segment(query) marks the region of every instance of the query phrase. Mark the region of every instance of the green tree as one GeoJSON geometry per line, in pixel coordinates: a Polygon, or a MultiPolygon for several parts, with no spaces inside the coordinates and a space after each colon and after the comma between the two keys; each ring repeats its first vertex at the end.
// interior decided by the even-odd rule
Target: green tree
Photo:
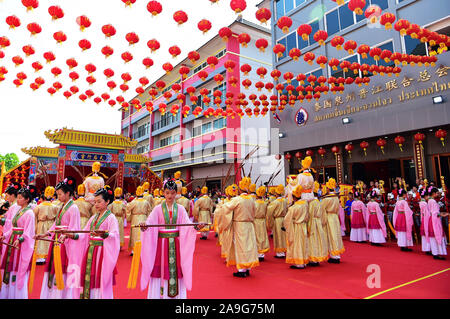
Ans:
{"type": "Polygon", "coordinates": [[[6,165],[6,172],[20,163],[18,156],[14,153],[7,153],[9,154],[1,155],[0,156],[0,162],[2,162],[4,161],[6,165]]]}

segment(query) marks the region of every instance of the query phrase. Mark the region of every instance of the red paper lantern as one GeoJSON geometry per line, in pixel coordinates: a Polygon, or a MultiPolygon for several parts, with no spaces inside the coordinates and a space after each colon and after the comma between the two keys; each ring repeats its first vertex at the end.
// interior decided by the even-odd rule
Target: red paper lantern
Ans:
{"type": "Polygon", "coordinates": [[[307,150],[306,152],[306,156],[308,156],[312,157],[314,155],[314,151],[312,150],[307,150]]]}
{"type": "Polygon", "coordinates": [[[81,39],[83,40],[80,40],[78,44],[79,46],[82,50],[83,51],[87,50],[91,48],[91,44],[89,40],[85,39],[81,39]]]}
{"type": "Polygon", "coordinates": [[[122,2],[126,5],[124,6],[132,7],[130,6],[136,2],[136,0],[135,0],[122,0],[122,2]]]}
{"type": "Polygon", "coordinates": [[[334,154],[336,157],[338,153],[339,153],[340,149],[339,147],[335,145],[335,146],[332,147],[331,150],[334,154]]]}
{"type": "Polygon", "coordinates": [[[181,66],[179,70],[179,72],[183,79],[187,78],[187,74],[188,75],[190,71],[189,67],[185,66],[181,66]]]}
{"type": "Polygon", "coordinates": [[[62,70],[60,68],[56,67],[55,67],[51,69],[51,73],[56,77],[60,75],[62,72],[62,70]]]}
{"type": "Polygon", "coordinates": [[[316,63],[320,65],[322,69],[323,68],[324,68],[328,61],[327,57],[322,55],[317,58],[316,63]]]}
{"type": "Polygon", "coordinates": [[[9,25],[10,29],[13,29],[20,26],[21,24],[20,19],[14,15],[10,16],[9,15],[6,19],[6,23],[9,25]]]}
{"type": "Polygon", "coordinates": [[[282,156],[280,154],[276,154],[275,157],[276,160],[281,160],[282,156]]]}
{"type": "Polygon", "coordinates": [[[360,147],[364,150],[365,157],[367,155],[366,152],[367,148],[369,147],[369,143],[366,141],[364,141],[360,143],[360,147]]]}
{"type": "Polygon", "coordinates": [[[309,36],[312,32],[312,28],[310,25],[306,24],[302,24],[297,28],[297,32],[299,36],[300,35],[304,41],[307,41],[309,37],[309,36]]]}
{"type": "Polygon", "coordinates": [[[184,11],[180,10],[178,11],[177,11],[173,14],[173,18],[177,23],[179,26],[183,24],[188,21],[188,16],[184,11]]]}
{"type": "Polygon", "coordinates": [[[236,65],[234,61],[230,60],[227,60],[224,64],[224,66],[227,70],[229,72],[233,72],[234,69],[236,65]]]}
{"type": "Polygon", "coordinates": [[[32,22],[27,25],[27,29],[31,34],[33,36],[37,34],[41,33],[42,29],[40,25],[36,23],[32,22]]]}
{"type": "Polygon", "coordinates": [[[90,85],[94,84],[96,81],[95,77],[91,76],[88,76],[86,79],[86,80],[89,84],[90,85]]]}
{"type": "Polygon", "coordinates": [[[114,51],[110,46],[106,46],[101,49],[102,54],[106,55],[105,56],[105,58],[107,58],[113,54],[114,52],[114,51]]]}
{"type": "Polygon", "coordinates": [[[301,56],[301,50],[297,48],[292,48],[289,53],[289,55],[294,61],[298,61],[300,56],[301,56]]]}
{"type": "Polygon", "coordinates": [[[240,69],[241,71],[242,72],[243,72],[246,77],[248,74],[252,69],[252,67],[248,64],[243,64],[240,69]]]}
{"type": "Polygon", "coordinates": [[[394,14],[387,12],[388,13],[384,13],[380,18],[380,24],[384,26],[386,30],[392,29],[392,24],[395,22],[396,18],[394,14]]]}
{"type": "Polygon", "coordinates": [[[356,49],[357,45],[356,41],[350,40],[348,41],[344,44],[344,49],[350,54],[354,54],[354,50],[356,49]]]}
{"type": "Polygon", "coordinates": [[[109,99],[110,99],[110,95],[107,93],[103,93],[101,96],[103,99],[105,101],[109,99]]]}
{"type": "Polygon", "coordinates": [[[231,9],[237,14],[240,13],[246,9],[247,5],[245,0],[231,0],[230,5],[231,9]]]}
{"type": "Polygon", "coordinates": [[[414,139],[420,144],[421,148],[423,148],[423,141],[424,141],[426,137],[425,134],[419,132],[414,135],[414,139]]]}
{"type": "Polygon", "coordinates": [[[139,42],[139,38],[137,34],[134,32],[129,32],[131,33],[127,33],[125,37],[126,41],[130,44],[128,45],[133,45],[139,42]]]}
{"type": "Polygon", "coordinates": [[[149,1],[147,5],[147,9],[152,15],[152,17],[156,16],[162,12],[162,5],[157,1],[149,1]]]}
{"type": "Polygon", "coordinates": [[[148,58],[144,58],[142,62],[143,64],[146,68],[147,69],[151,67],[151,65],[152,67],[154,63],[152,59],[147,57],[148,58]]]}
{"type": "Polygon", "coordinates": [[[408,29],[410,25],[409,21],[408,21],[404,19],[400,19],[395,23],[394,28],[396,31],[401,32],[399,33],[403,36],[406,35],[407,29],[408,29]]]}
{"type": "Polygon", "coordinates": [[[129,81],[131,81],[132,78],[130,74],[128,73],[123,73],[121,76],[121,77],[125,84],[126,83],[129,81]]]}
{"type": "Polygon", "coordinates": [[[257,20],[261,22],[260,23],[266,24],[271,18],[271,12],[269,9],[265,8],[261,8],[257,10],[255,14],[257,20]]]}
{"type": "Polygon", "coordinates": [[[124,63],[127,63],[131,61],[132,59],[133,61],[133,55],[129,52],[128,51],[123,53],[122,52],[121,57],[124,61],[124,63]]]}
{"type": "Polygon", "coordinates": [[[34,50],[33,46],[29,45],[26,45],[22,47],[22,51],[24,52],[27,57],[29,57],[31,55],[35,54],[35,48],[34,50]]]}
{"type": "Polygon", "coordinates": [[[257,75],[259,75],[261,79],[265,79],[264,78],[267,73],[267,69],[264,67],[259,67],[256,71],[257,75]]]}
{"type": "Polygon", "coordinates": [[[348,4],[348,8],[352,11],[356,13],[357,15],[361,15],[363,14],[363,10],[366,4],[366,0],[350,0],[348,4]]]}
{"type": "Polygon", "coordinates": [[[312,52],[307,52],[304,56],[304,61],[308,63],[310,65],[312,65],[315,59],[315,54],[312,52]]]}
{"type": "Polygon", "coordinates": [[[113,81],[109,81],[108,80],[107,85],[110,89],[111,90],[112,90],[117,86],[115,82],[113,81]]]}
{"type": "Polygon", "coordinates": [[[323,46],[328,37],[328,33],[326,31],[322,30],[318,30],[314,35],[314,40],[319,43],[319,45],[323,46]]]}
{"type": "Polygon", "coordinates": [[[53,37],[57,42],[58,44],[62,44],[61,43],[66,41],[67,39],[67,37],[64,32],[60,31],[53,33],[53,37]]]}
{"type": "Polygon", "coordinates": [[[386,146],[387,142],[385,139],[381,138],[379,138],[376,143],[377,143],[377,146],[379,146],[383,154],[384,154],[384,147],[386,146]]]}
{"type": "Polygon", "coordinates": [[[37,8],[39,5],[39,4],[38,0],[22,0],[22,4],[27,8],[27,11],[30,11],[37,8]]]}
{"type": "Polygon", "coordinates": [[[110,24],[109,24],[102,26],[102,31],[105,35],[106,39],[107,38],[114,36],[116,34],[116,30],[114,26],[110,24]]]}
{"type": "MultiPolygon", "coordinates": [[[[66,91],[62,94],[67,98],[65,99],[69,99],[72,95],[72,93],[68,91],[66,91]]],[[[48,92],[52,95],[54,94],[52,93],[48,92]]]]}
{"type": "Polygon", "coordinates": [[[317,152],[318,152],[319,155],[323,158],[326,153],[326,150],[324,148],[320,147],[317,152]]]}
{"type": "Polygon", "coordinates": [[[152,53],[156,51],[160,48],[160,44],[158,40],[154,39],[152,39],[147,42],[147,45],[150,49],[152,53]]]}
{"type": "Polygon", "coordinates": [[[98,104],[101,102],[101,98],[99,97],[95,97],[94,100],[95,103],[98,104]]]}
{"type": "Polygon", "coordinates": [[[436,138],[439,138],[440,139],[443,146],[445,146],[445,139],[447,135],[447,131],[442,129],[438,129],[440,130],[437,130],[435,134],[436,138]]]}
{"type": "Polygon", "coordinates": [[[276,44],[273,48],[273,52],[276,54],[278,58],[281,58],[282,57],[284,53],[286,48],[285,47],[283,44],[276,44]]]}
{"type": "Polygon", "coordinates": [[[214,79],[218,85],[222,84],[222,83],[224,80],[224,78],[222,74],[218,74],[214,76],[214,79]]]}
{"type": "Polygon", "coordinates": [[[214,56],[211,56],[207,58],[207,62],[211,69],[214,69],[215,67],[218,63],[218,58],[214,56]]]}
{"type": "Polygon", "coordinates": [[[85,67],[85,69],[88,73],[89,74],[90,74],[96,71],[96,69],[95,65],[94,65],[90,63],[91,64],[87,64],[85,67]]]}
{"type": "Polygon", "coordinates": [[[248,43],[251,41],[251,37],[246,33],[243,33],[239,34],[238,38],[238,42],[244,47],[248,47],[248,43]]]}
{"type": "Polygon", "coordinates": [[[288,33],[289,31],[289,29],[292,25],[292,20],[291,18],[286,16],[283,16],[279,18],[277,22],[277,26],[281,29],[283,33],[288,33]]]}
{"type": "Polygon", "coordinates": [[[199,30],[203,32],[203,34],[206,34],[212,27],[212,25],[210,21],[206,19],[202,19],[197,25],[199,30]]]}
{"type": "Polygon", "coordinates": [[[175,45],[171,47],[170,46],[169,50],[168,50],[172,57],[175,58],[181,53],[181,49],[177,46],[175,45]]]}
{"type": "Polygon", "coordinates": [[[394,140],[394,141],[398,146],[399,144],[399,147],[402,153],[403,151],[402,147],[405,141],[405,138],[399,135],[400,136],[397,136],[394,140]]]}
{"type": "Polygon", "coordinates": [[[369,56],[366,55],[368,55],[370,51],[370,47],[367,45],[363,44],[359,46],[357,51],[361,56],[364,60],[365,59],[369,56]]]}
{"type": "Polygon", "coordinates": [[[52,18],[53,21],[61,18],[64,17],[64,13],[60,6],[52,6],[48,7],[48,12],[52,18]]]}
{"type": "Polygon", "coordinates": [[[279,70],[275,69],[271,72],[271,76],[275,81],[279,81],[278,80],[281,75],[281,72],[279,70]]]}
{"type": "Polygon", "coordinates": [[[68,74],[70,75],[69,76],[72,80],[72,82],[76,81],[79,77],[78,73],[76,72],[72,72],[68,74]]]}
{"type": "Polygon", "coordinates": [[[230,39],[232,35],[232,31],[231,29],[227,27],[222,27],[218,32],[219,36],[223,39],[222,40],[226,42],[230,39]]]}
{"type": "Polygon", "coordinates": [[[343,43],[344,45],[345,39],[341,36],[335,36],[331,41],[331,45],[337,49],[337,50],[341,50],[342,48],[343,43]]]}
{"type": "Polygon", "coordinates": [[[287,159],[289,163],[290,161],[292,157],[293,156],[289,153],[286,153],[284,157],[285,157],[286,161],[287,159]]]}
{"type": "Polygon", "coordinates": [[[199,74],[197,74],[202,81],[205,81],[208,76],[209,76],[208,72],[207,72],[204,70],[201,71],[197,73],[199,74]]]}
{"type": "Polygon", "coordinates": [[[91,26],[91,22],[89,18],[87,16],[83,15],[76,18],[77,25],[78,24],[80,26],[80,30],[83,31],[87,28],[91,26]]]}

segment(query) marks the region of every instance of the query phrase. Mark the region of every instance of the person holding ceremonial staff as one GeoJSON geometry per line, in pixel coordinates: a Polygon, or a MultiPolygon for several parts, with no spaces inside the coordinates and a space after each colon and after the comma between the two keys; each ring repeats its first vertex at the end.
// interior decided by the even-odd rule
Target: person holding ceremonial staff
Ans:
{"type": "MultiPolygon", "coordinates": [[[[140,279],[141,290],[148,289],[147,299],[186,299],[188,290],[192,289],[192,278],[193,256],[195,248],[196,232],[204,225],[200,224],[196,225],[191,222],[187,213],[183,206],[176,203],[175,198],[177,194],[177,186],[174,180],[170,178],[163,186],[165,198],[162,203],[156,206],[148,217],[146,221],[140,224],[142,245],[141,256],[140,260],[142,264],[141,278],[140,279]]],[[[133,266],[139,269],[139,262],[133,266]]],[[[134,286],[133,282],[130,286],[134,286]]]]}
{"type": "Polygon", "coordinates": [[[78,298],[74,292],[78,287],[78,277],[74,276],[71,281],[67,281],[68,273],[73,273],[78,263],[77,256],[76,245],[79,235],[75,234],[69,237],[62,244],[60,240],[62,236],[61,230],[80,230],[80,213],[78,208],[73,199],[75,188],[75,179],[67,176],[64,180],[57,184],[55,188],[59,200],[62,204],[56,216],[55,222],[46,234],[36,236],[36,240],[50,240],[50,244],[45,266],[44,280],[43,278],[40,299],[69,299],[78,298]]]}
{"type": "Polygon", "coordinates": [[[10,210],[11,214],[10,227],[6,227],[0,238],[3,247],[1,257],[0,267],[2,278],[2,283],[0,291],[0,299],[28,299],[28,293],[29,267],[33,254],[35,243],[34,237],[35,235],[35,216],[30,203],[37,193],[35,187],[31,185],[23,188],[18,191],[17,200],[17,209],[10,210]]]}

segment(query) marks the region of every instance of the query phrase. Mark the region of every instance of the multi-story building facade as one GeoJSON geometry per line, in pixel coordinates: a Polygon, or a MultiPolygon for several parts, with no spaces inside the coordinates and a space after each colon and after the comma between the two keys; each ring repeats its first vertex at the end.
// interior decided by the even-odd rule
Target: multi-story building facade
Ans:
{"type": "MultiPolygon", "coordinates": [[[[403,66],[399,77],[371,76],[369,86],[346,85],[343,93],[322,95],[319,100],[297,101],[294,107],[287,107],[282,113],[278,112],[279,121],[271,119],[273,128],[280,128],[283,138],[279,139],[281,154],[290,154],[294,160],[296,154],[305,156],[307,150],[313,151],[314,166],[318,169],[320,182],[334,176],[341,182],[353,183],[360,179],[364,181],[384,179],[387,187],[391,186],[393,177],[403,177],[410,186],[419,178],[427,178],[440,184],[440,177],[444,175],[448,186],[450,173],[450,146],[435,136],[437,129],[449,130],[450,116],[450,105],[447,97],[450,86],[448,74],[450,56],[449,52],[437,55],[438,61],[434,67],[416,66],[403,66]],[[414,137],[419,131],[426,137],[422,144],[414,137]],[[394,142],[397,136],[404,137],[402,147],[394,142]],[[379,139],[386,140],[384,150],[376,144],[379,139]],[[350,154],[344,147],[352,143],[353,150],[350,154]],[[366,151],[360,146],[361,142],[368,142],[366,151]],[[321,156],[317,152],[322,147],[327,152],[321,156]],[[335,154],[330,150],[336,145],[335,154]]],[[[338,50],[330,44],[333,37],[338,35],[361,44],[397,52],[418,55],[429,55],[432,50],[428,45],[407,35],[402,37],[395,29],[387,30],[382,26],[370,23],[364,15],[357,15],[348,9],[348,0],[341,6],[330,0],[265,0],[272,11],[272,42],[284,44],[287,52],[280,58],[273,55],[273,66],[282,72],[329,77],[349,77],[362,76],[361,71],[355,75],[341,69],[333,70],[327,64],[323,69],[317,64],[310,65],[303,61],[303,55],[312,51],[316,57],[321,56],[365,64],[392,65],[394,62],[376,61],[371,57],[365,59],[356,52],[350,55],[346,50],[338,50]],[[289,33],[285,34],[275,25],[280,16],[288,16],[294,21],[289,33]],[[305,42],[296,30],[302,24],[309,24],[313,32],[305,42]],[[326,30],[329,36],[323,47],[312,38],[317,30],[326,30]],[[296,62],[287,53],[294,47],[301,49],[302,57],[296,62]]],[[[446,0],[367,0],[366,6],[377,5],[385,12],[391,12],[399,19],[405,19],[429,30],[448,35],[450,30],[450,2],[446,0]]],[[[286,173],[297,173],[299,161],[286,161],[286,173]]],[[[298,82],[293,80],[294,87],[299,86],[298,82]]]]}
{"type": "Polygon", "coordinates": [[[220,107],[225,109],[226,92],[232,92],[235,100],[240,92],[248,96],[253,93],[259,95],[264,93],[258,91],[253,85],[247,89],[241,83],[246,77],[254,83],[260,80],[256,72],[257,67],[265,66],[270,71],[272,67],[272,59],[270,47],[271,35],[269,30],[239,17],[229,27],[234,35],[226,42],[218,35],[196,50],[202,58],[195,65],[187,58],[174,67],[170,74],[166,74],[146,88],[145,94],[138,97],[143,105],[146,100],[152,100],[148,92],[160,79],[166,83],[166,88],[153,100],[154,110],[151,114],[144,108],[138,111],[131,106],[128,110],[122,110],[122,134],[136,139],[139,143],[133,152],[151,157],[151,169],[157,173],[162,172],[165,177],[170,176],[177,170],[182,171],[182,176],[188,183],[193,180],[191,187],[202,186],[205,182],[209,186],[223,187],[222,183],[231,166],[229,181],[225,184],[230,184],[241,179],[241,171],[239,167],[246,155],[258,145],[258,150],[244,166],[246,176],[252,169],[252,176],[261,175],[260,183],[272,173],[273,156],[269,156],[271,139],[270,132],[270,115],[254,117],[242,116],[231,117],[195,116],[191,113],[198,105],[204,110],[209,107],[218,108],[214,104],[213,92],[218,91],[222,92],[222,103],[220,107]],[[186,105],[191,106],[191,111],[187,117],[180,114],[183,106],[177,99],[177,94],[171,88],[174,83],[180,83],[182,92],[186,97],[186,105]],[[269,50],[262,54],[255,46],[255,40],[265,38],[269,43],[269,50]],[[199,97],[197,105],[193,105],[185,89],[194,86],[199,97]],[[210,106],[204,105],[199,93],[202,88],[209,89],[211,101],[210,106]],[[237,41],[240,33],[247,33],[251,38],[251,42],[244,46],[237,41]],[[191,70],[186,79],[180,79],[179,68],[187,65],[191,70]],[[213,69],[205,62],[209,56],[216,56],[219,62],[213,69]],[[253,70],[245,77],[240,69],[243,64],[249,64],[253,70]],[[235,68],[228,72],[224,65],[227,60],[234,60],[235,68]],[[172,104],[179,104],[180,110],[175,116],[169,112],[172,104]],[[163,116],[157,107],[162,103],[167,104],[167,111],[163,116]],[[219,84],[213,79],[216,74],[223,74],[224,82],[219,84]],[[208,74],[207,79],[200,79],[199,74],[204,69],[208,74]],[[162,95],[167,91],[172,91],[172,97],[168,100],[162,95]],[[230,81],[230,76],[239,80],[235,84],[230,81]]]}

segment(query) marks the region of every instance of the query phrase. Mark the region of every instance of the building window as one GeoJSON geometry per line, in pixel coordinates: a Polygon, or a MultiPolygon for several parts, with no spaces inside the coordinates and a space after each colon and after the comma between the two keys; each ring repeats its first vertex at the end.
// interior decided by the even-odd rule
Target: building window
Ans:
{"type": "Polygon", "coordinates": [[[208,133],[208,132],[212,131],[212,122],[210,122],[202,124],[202,134],[208,133]]]}
{"type": "MultiPolygon", "coordinates": [[[[325,20],[326,30],[329,35],[332,35],[347,28],[352,25],[361,21],[365,19],[365,15],[357,15],[348,8],[348,2],[325,14],[325,20]]],[[[369,5],[377,5],[383,10],[388,9],[388,0],[367,0],[366,5],[363,9],[363,13],[369,5]]]]}
{"type": "MultiPolygon", "coordinates": [[[[195,74],[208,66],[208,64],[206,61],[204,62],[195,68],[192,74],[195,74]]],[[[225,55],[226,53],[226,49],[223,49],[223,50],[216,54],[215,56],[219,59],[225,55]]]]}
{"type": "Polygon", "coordinates": [[[219,118],[221,119],[214,120],[213,125],[213,129],[216,130],[221,129],[225,127],[226,127],[226,118],[219,118]]]}
{"type": "Polygon", "coordinates": [[[308,0],[277,0],[276,3],[276,9],[277,17],[279,18],[287,14],[292,10],[298,6],[306,2],[308,0]]]}
{"type": "Polygon", "coordinates": [[[201,131],[202,127],[200,126],[196,127],[195,126],[192,130],[192,137],[195,137],[201,135],[201,131]]]}
{"type": "Polygon", "coordinates": [[[302,50],[303,49],[315,43],[316,42],[313,37],[314,37],[314,35],[319,29],[319,21],[317,20],[309,24],[311,26],[312,30],[308,40],[304,41],[300,35],[297,36],[298,40],[298,48],[302,50]]]}
{"type": "Polygon", "coordinates": [[[160,140],[160,147],[162,147],[176,143],[180,141],[180,135],[178,134],[176,135],[167,137],[160,140]]]}
{"type": "Polygon", "coordinates": [[[137,152],[135,153],[140,154],[147,153],[149,150],[149,145],[145,145],[137,148],[137,152]]]}
{"type": "Polygon", "coordinates": [[[403,37],[404,43],[404,52],[408,54],[424,56],[428,55],[428,48],[427,43],[423,43],[418,39],[414,39],[409,36],[405,36],[403,37]]]}

